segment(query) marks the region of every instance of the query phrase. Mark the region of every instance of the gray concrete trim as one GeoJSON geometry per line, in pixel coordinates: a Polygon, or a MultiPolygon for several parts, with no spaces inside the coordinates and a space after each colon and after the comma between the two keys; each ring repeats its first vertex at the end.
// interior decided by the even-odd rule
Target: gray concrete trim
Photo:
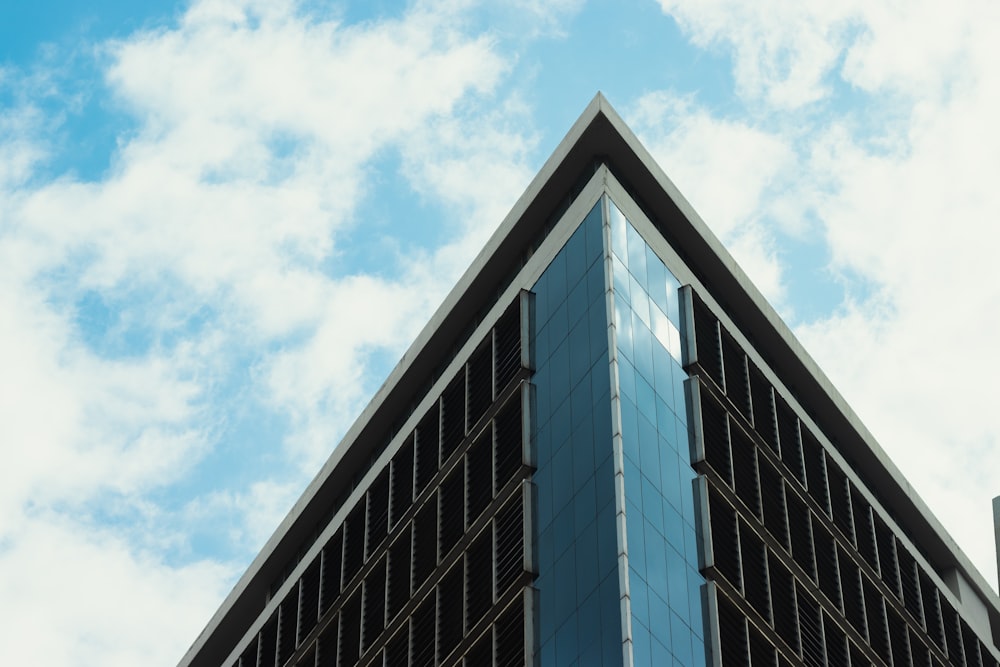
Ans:
{"type": "Polygon", "coordinates": [[[538,624],[538,615],[533,611],[539,607],[540,592],[533,587],[529,586],[524,589],[523,598],[524,664],[534,667],[540,665],[540,657],[539,653],[540,635],[538,624]]]}
{"type": "Polygon", "coordinates": [[[706,453],[702,414],[701,393],[700,386],[701,382],[699,376],[690,376],[683,382],[688,423],[689,457],[692,466],[706,461],[706,453]]]}
{"type": "MultiPolygon", "coordinates": [[[[522,500],[524,511],[522,519],[522,544],[526,546],[532,545],[535,525],[534,520],[536,513],[534,508],[537,504],[536,497],[536,487],[529,477],[522,481],[522,500]]],[[[533,548],[523,549],[522,558],[522,566],[524,571],[538,575],[537,550],[533,548]]]]}
{"type": "Polygon", "coordinates": [[[708,664],[712,667],[722,667],[721,654],[721,638],[718,607],[718,591],[716,582],[709,580],[703,588],[704,596],[707,634],[711,636],[706,638],[706,655],[708,664]]]}
{"type": "MultiPolygon", "coordinates": [[[[610,396],[616,537],[617,549],[617,570],[619,585],[619,595],[623,665],[629,667],[634,663],[632,626],[631,619],[631,602],[626,497],[625,492],[623,439],[617,339],[617,329],[615,321],[615,297],[613,275],[612,247],[608,198],[602,199],[602,237],[605,298],[610,382],[610,396]]],[[[610,174],[602,165],[601,174],[605,183],[610,174]]]]}
{"type": "Polygon", "coordinates": [[[699,569],[715,568],[714,556],[715,552],[710,524],[710,513],[708,480],[705,475],[699,474],[692,481],[692,489],[694,496],[695,515],[696,529],[699,537],[698,542],[698,549],[699,569]]]}
{"type": "Polygon", "coordinates": [[[993,499],[993,511],[997,564],[997,569],[998,579],[1000,579],[1000,496],[998,496],[993,499]]]}

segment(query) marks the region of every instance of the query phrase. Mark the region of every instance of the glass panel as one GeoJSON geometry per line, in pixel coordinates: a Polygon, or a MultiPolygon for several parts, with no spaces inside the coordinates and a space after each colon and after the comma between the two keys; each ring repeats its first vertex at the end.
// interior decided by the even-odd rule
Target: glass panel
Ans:
{"type": "MultiPolygon", "coordinates": [[[[536,418],[532,441],[538,468],[533,477],[536,494],[538,526],[535,538],[538,573],[534,585],[538,592],[539,660],[542,665],[621,663],[621,625],[618,614],[617,542],[611,431],[611,393],[608,340],[609,320],[606,296],[603,202],[598,202],[534,286],[536,314],[531,333],[538,371],[534,374],[536,418]],[[609,663],[604,656],[615,656],[609,663]]],[[[631,320],[631,311],[624,300],[622,313],[631,320]]]]}
{"type": "MultiPolygon", "coordinates": [[[[692,470],[688,453],[683,384],[686,375],[681,367],[678,298],[679,282],[634,227],[612,203],[609,224],[615,258],[611,264],[617,353],[617,378],[622,434],[629,585],[631,598],[634,660],[636,664],[694,664],[695,632],[702,635],[701,587],[705,581],[697,571],[697,553],[693,521],[692,470]]],[[[703,649],[697,655],[704,659],[703,649]]]]}

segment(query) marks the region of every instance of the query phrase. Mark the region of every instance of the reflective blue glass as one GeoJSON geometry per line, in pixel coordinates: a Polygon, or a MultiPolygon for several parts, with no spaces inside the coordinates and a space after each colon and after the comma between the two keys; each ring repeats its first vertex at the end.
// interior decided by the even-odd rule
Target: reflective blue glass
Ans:
{"type": "Polygon", "coordinates": [[[626,523],[630,566],[644,573],[646,568],[645,557],[645,534],[641,509],[630,500],[626,500],[626,517],[632,516],[631,520],[626,519],[626,523]]]}
{"type": "Polygon", "coordinates": [[[583,277],[590,262],[587,252],[586,233],[586,220],[585,223],[578,227],[566,244],[564,254],[566,263],[567,281],[567,289],[571,291],[583,277]]]}
{"type": "Polygon", "coordinates": [[[552,532],[555,557],[560,558],[573,543],[573,539],[575,534],[575,515],[573,506],[567,502],[561,509],[557,510],[552,522],[552,532]]]}
{"type": "Polygon", "coordinates": [[[666,275],[667,281],[667,292],[668,306],[665,312],[670,320],[679,328],[680,326],[679,301],[679,297],[678,293],[681,286],[679,280],[668,270],[666,275]]]}
{"type": "Polygon", "coordinates": [[[579,605],[596,591],[599,585],[600,577],[598,555],[596,549],[597,534],[595,521],[593,520],[577,534],[576,558],[576,582],[575,589],[577,604],[579,605]]]}
{"type": "Polygon", "coordinates": [[[665,498],[680,515],[682,509],[681,495],[686,491],[682,486],[680,469],[686,462],[678,452],[664,451],[661,457],[661,478],[663,482],[662,491],[665,498]]]}
{"type": "Polygon", "coordinates": [[[599,260],[603,260],[604,256],[604,233],[605,231],[602,204],[600,201],[591,211],[588,215],[583,224],[586,235],[586,251],[588,259],[588,264],[599,260]]]}
{"type": "Polygon", "coordinates": [[[634,403],[626,397],[622,397],[620,401],[621,424],[621,428],[623,440],[623,451],[625,458],[629,460],[638,467],[640,461],[638,431],[639,433],[638,420],[638,412],[634,403]]]}
{"type": "Polygon", "coordinates": [[[651,562],[649,556],[651,551],[662,552],[663,512],[662,497],[654,484],[644,473],[641,480],[642,489],[642,511],[646,522],[660,534],[651,545],[650,540],[653,536],[647,535],[646,544],[647,562],[652,570],[655,563],[663,559],[657,557],[651,562]]]}
{"type": "MultiPolygon", "coordinates": [[[[664,502],[661,505],[663,516],[664,534],[677,535],[683,535],[686,543],[687,537],[684,533],[683,521],[680,512],[668,499],[664,498],[664,502]]],[[[666,558],[666,553],[664,553],[664,563],[666,558]]]]}
{"type": "Polygon", "coordinates": [[[647,667],[652,666],[650,644],[651,640],[648,630],[645,625],[638,623],[633,623],[633,664],[637,667],[647,667]]]}
{"type": "Polygon", "coordinates": [[[609,325],[605,305],[602,299],[596,303],[592,304],[588,312],[588,336],[590,343],[590,359],[591,365],[600,362],[608,363],[608,335],[609,325]]]}
{"type": "Polygon", "coordinates": [[[646,257],[647,277],[646,290],[652,300],[658,307],[661,311],[666,311],[668,302],[667,289],[667,269],[649,246],[645,246],[646,257]]]}
{"type": "Polygon", "coordinates": [[[573,493],[572,459],[572,443],[566,442],[555,453],[552,460],[552,483],[551,492],[553,512],[558,513],[571,501],[573,493]]]}
{"type": "Polygon", "coordinates": [[[636,375],[635,380],[636,387],[635,392],[636,404],[641,415],[648,420],[656,422],[656,402],[653,388],[643,375],[636,375]]]}
{"type": "MultiPolygon", "coordinates": [[[[582,528],[593,523],[597,512],[595,482],[592,474],[580,486],[574,498],[574,522],[578,535],[582,528]]],[[[592,550],[595,545],[589,543],[587,546],[592,550]]]]}
{"type": "Polygon", "coordinates": [[[628,257],[627,246],[627,229],[629,225],[625,217],[613,202],[609,202],[609,221],[612,250],[616,256],[626,262],[628,257]]]}
{"type": "MultiPolygon", "coordinates": [[[[578,490],[586,480],[592,479],[595,471],[594,462],[594,448],[592,440],[589,436],[593,431],[593,420],[590,414],[585,414],[576,427],[571,441],[572,457],[572,470],[563,471],[572,474],[574,491],[578,490]]],[[[590,391],[582,392],[577,392],[588,400],[590,396],[590,391]]]]}
{"type": "Polygon", "coordinates": [[[639,464],[644,476],[657,482],[657,493],[661,493],[659,486],[659,440],[654,423],[640,411],[637,418],[639,449],[639,464]]]}
{"type": "Polygon", "coordinates": [[[669,353],[672,343],[674,325],[669,320],[666,314],[656,305],[650,306],[650,317],[651,321],[650,328],[652,333],[663,348],[669,353]]]}
{"type": "MultiPolygon", "coordinates": [[[[545,530],[549,525],[552,519],[552,499],[551,494],[547,493],[542,497],[538,497],[536,502],[537,512],[537,523],[539,530],[545,530]]],[[[539,467],[534,476],[535,483],[544,488],[551,488],[551,465],[545,465],[539,467]]]]}
{"type": "Polygon", "coordinates": [[[570,618],[556,631],[556,664],[572,664],[576,659],[578,655],[577,623],[575,618],[570,618]]]}
{"type": "Polygon", "coordinates": [[[629,279],[630,287],[630,302],[632,306],[634,314],[648,327],[650,325],[649,304],[649,298],[642,285],[634,276],[630,275],[629,279]]]}
{"type": "MultiPolygon", "coordinates": [[[[566,442],[571,432],[571,402],[560,392],[553,392],[552,398],[561,401],[560,403],[551,403],[558,406],[551,413],[550,419],[548,421],[549,435],[552,447],[557,450],[566,442]]],[[[555,377],[551,379],[555,383],[555,377]]]]}
{"type": "Polygon", "coordinates": [[[609,223],[614,252],[621,261],[611,262],[612,272],[626,271],[628,275],[612,275],[614,295],[618,387],[622,440],[628,570],[633,622],[633,657],[636,664],[691,664],[693,628],[702,624],[701,576],[697,571],[696,541],[693,526],[693,478],[684,423],[677,415],[686,415],[683,381],[686,376],[679,363],[680,347],[677,301],[678,281],[632,225],[612,205],[609,223]],[[627,299],[616,291],[628,289],[627,299]]]}
{"type": "Polygon", "coordinates": [[[635,370],[627,358],[620,358],[618,365],[619,388],[623,396],[634,402],[636,399],[635,376],[635,370]]]}
{"type": "Polygon", "coordinates": [[[613,256],[613,287],[616,297],[621,299],[626,303],[630,301],[630,277],[626,267],[617,256],[613,256]]]}
{"type": "Polygon", "coordinates": [[[589,294],[589,282],[582,279],[571,289],[566,304],[568,325],[571,329],[579,320],[587,315],[587,309],[590,303],[589,294]]]}
{"type": "Polygon", "coordinates": [[[630,584],[633,580],[638,584],[635,589],[631,594],[630,599],[631,610],[633,615],[633,622],[641,624],[648,632],[650,626],[650,620],[648,602],[649,588],[644,579],[634,568],[630,568],[630,584]]]}
{"type": "MultiPolygon", "coordinates": [[[[673,372],[674,364],[672,359],[666,349],[661,345],[656,345],[652,347],[654,388],[664,403],[672,406],[676,405],[674,393],[673,372]]],[[[683,395],[678,399],[683,401],[683,395]]]]}
{"type": "Polygon", "coordinates": [[[610,576],[617,577],[617,531],[615,523],[615,512],[613,497],[611,502],[604,503],[599,510],[597,523],[598,541],[598,565],[600,576],[604,578],[610,576]]]}
{"type": "Polygon", "coordinates": [[[661,667],[667,666],[672,664],[672,658],[670,652],[659,639],[653,639],[651,649],[651,658],[652,664],[661,667]]]}
{"type": "Polygon", "coordinates": [[[632,342],[632,312],[627,301],[624,301],[616,292],[614,300],[615,317],[614,320],[617,342],[617,349],[619,353],[630,359],[633,357],[632,342]]]}
{"type": "Polygon", "coordinates": [[[690,628],[682,617],[676,613],[671,613],[671,648],[674,655],[681,663],[685,665],[692,664],[692,652],[691,648],[692,640],[692,633],[690,628]]]}
{"type": "MultiPolygon", "coordinates": [[[[581,380],[574,385],[571,391],[570,400],[571,426],[574,432],[579,430],[581,424],[589,419],[592,415],[592,405],[591,401],[593,394],[589,374],[586,374],[581,380]]],[[[591,449],[589,437],[582,445],[591,449]]]]}
{"type": "Polygon", "coordinates": [[[569,379],[571,387],[579,383],[591,368],[590,358],[589,328],[587,319],[581,319],[573,329],[572,334],[569,338],[569,379]]]}
{"type": "Polygon", "coordinates": [[[617,618],[619,611],[617,588],[617,545],[612,438],[609,329],[604,254],[604,221],[600,202],[588,215],[533,286],[534,300],[531,340],[536,372],[532,378],[535,416],[532,442],[538,467],[533,477],[537,506],[535,544],[538,573],[534,585],[538,592],[539,661],[541,665],[621,664],[621,624],[605,614],[601,607],[607,596],[617,618]]]}
{"type": "Polygon", "coordinates": [[[633,346],[634,351],[632,359],[637,371],[645,377],[648,382],[652,383],[655,377],[653,365],[653,354],[652,349],[654,340],[648,326],[638,318],[634,318],[632,334],[633,346]]]}
{"type": "Polygon", "coordinates": [[[563,302],[567,294],[566,271],[566,258],[565,253],[560,252],[553,260],[546,271],[548,275],[547,287],[549,291],[548,299],[550,304],[557,304],[563,302]]]}
{"type": "Polygon", "coordinates": [[[568,324],[567,305],[564,300],[560,300],[552,306],[551,314],[547,323],[550,348],[554,348],[563,342],[568,332],[568,324]]]}
{"type": "Polygon", "coordinates": [[[704,664],[704,651],[700,644],[702,616],[691,480],[683,386],[685,374],[679,363],[680,341],[676,278],[617,208],[609,202],[606,222],[597,204],[536,282],[531,346],[535,355],[533,441],[538,468],[533,478],[537,497],[536,532],[539,656],[542,665],[622,664],[623,609],[631,608],[632,660],[636,665],[704,664]],[[612,406],[621,430],[621,458],[624,498],[616,500],[612,406]],[[624,503],[625,559],[618,560],[619,501],[624,503]],[[627,576],[630,595],[625,606],[619,577],[627,576]],[[625,576],[617,569],[627,562],[625,576]],[[614,355],[607,345],[615,341],[614,355]]]}
{"type": "Polygon", "coordinates": [[[569,346],[567,341],[563,338],[557,341],[550,336],[550,342],[553,347],[549,361],[549,372],[551,376],[552,384],[550,398],[552,406],[558,406],[565,397],[564,389],[569,387],[569,346]]]}
{"type": "Polygon", "coordinates": [[[628,266],[630,273],[642,284],[647,284],[646,260],[647,245],[639,234],[632,225],[627,223],[626,227],[628,266]]]}
{"type": "MultiPolygon", "coordinates": [[[[599,261],[594,262],[601,265],[596,267],[592,265],[588,270],[586,277],[586,290],[588,301],[587,305],[590,306],[596,301],[605,297],[605,275],[603,257],[598,257],[599,261]]],[[[606,314],[603,308],[601,312],[606,314]]]]}
{"type": "Polygon", "coordinates": [[[683,555],[676,550],[672,544],[666,548],[668,583],[668,603],[675,612],[680,613],[687,617],[688,606],[686,561],[683,555]]]}
{"type": "Polygon", "coordinates": [[[602,630],[601,620],[600,597],[599,592],[595,589],[589,596],[580,603],[577,616],[578,636],[581,651],[580,656],[580,664],[590,664],[595,665],[600,664],[600,651],[599,640],[602,630]]]}

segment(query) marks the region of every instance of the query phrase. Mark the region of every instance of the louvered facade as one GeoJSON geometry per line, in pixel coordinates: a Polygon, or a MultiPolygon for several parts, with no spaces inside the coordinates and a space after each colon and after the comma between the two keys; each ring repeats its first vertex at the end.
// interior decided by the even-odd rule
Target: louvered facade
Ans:
{"type": "Polygon", "coordinates": [[[736,666],[833,665],[1000,667],[1000,602],[779,319],[601,96],[597,96],[422,333],[180,663],[185,667],[600,665],[736,666]]]}

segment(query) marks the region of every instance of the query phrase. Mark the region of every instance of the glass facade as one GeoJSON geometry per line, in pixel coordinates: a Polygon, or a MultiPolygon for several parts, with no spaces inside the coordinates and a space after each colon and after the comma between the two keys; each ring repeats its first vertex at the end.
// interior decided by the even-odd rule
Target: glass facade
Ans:
{"type": "Polygon", "coordinates": [[[705,582],[699,571],[692,484],[695,474],[690,464],[686,411],[683,382],[687,376],[681,366],[680,325],[678,299],[679,282],[615,205],[609,202],[610,254],[615,347],[612,365],[618,380],[611,404],[619,411],[624,513],[619,519],[624,521],[627,538],[623,567],[627,564],[627,589],[629,605],[633,665],[705,665],[701,587],[705,582]]]}
{"type": "Polygon", "coordinates": [[[622,665],[622,641],[616,535],[607,316],[602,202],[598,202],[534,285],[534,313],[531,340],[534,351],[535,428],[534,441],[537,469],[534,475],[537,503],[537,532],[538,649],[541,665],[622,665]]]}
{"type": "Polygon", "coordinates": [[[634,665],[705,665],[701,587],[705,581],[699,572],[692,481],[683,383],[686,376],[681,366],[678,294],[679,282],[612,202],[600,200],[534,285],[534,312],[531,339],[534,351],[535,425],[537,528],[538,651],[541,665],[622,664],[627,659],[634,665]]]}

